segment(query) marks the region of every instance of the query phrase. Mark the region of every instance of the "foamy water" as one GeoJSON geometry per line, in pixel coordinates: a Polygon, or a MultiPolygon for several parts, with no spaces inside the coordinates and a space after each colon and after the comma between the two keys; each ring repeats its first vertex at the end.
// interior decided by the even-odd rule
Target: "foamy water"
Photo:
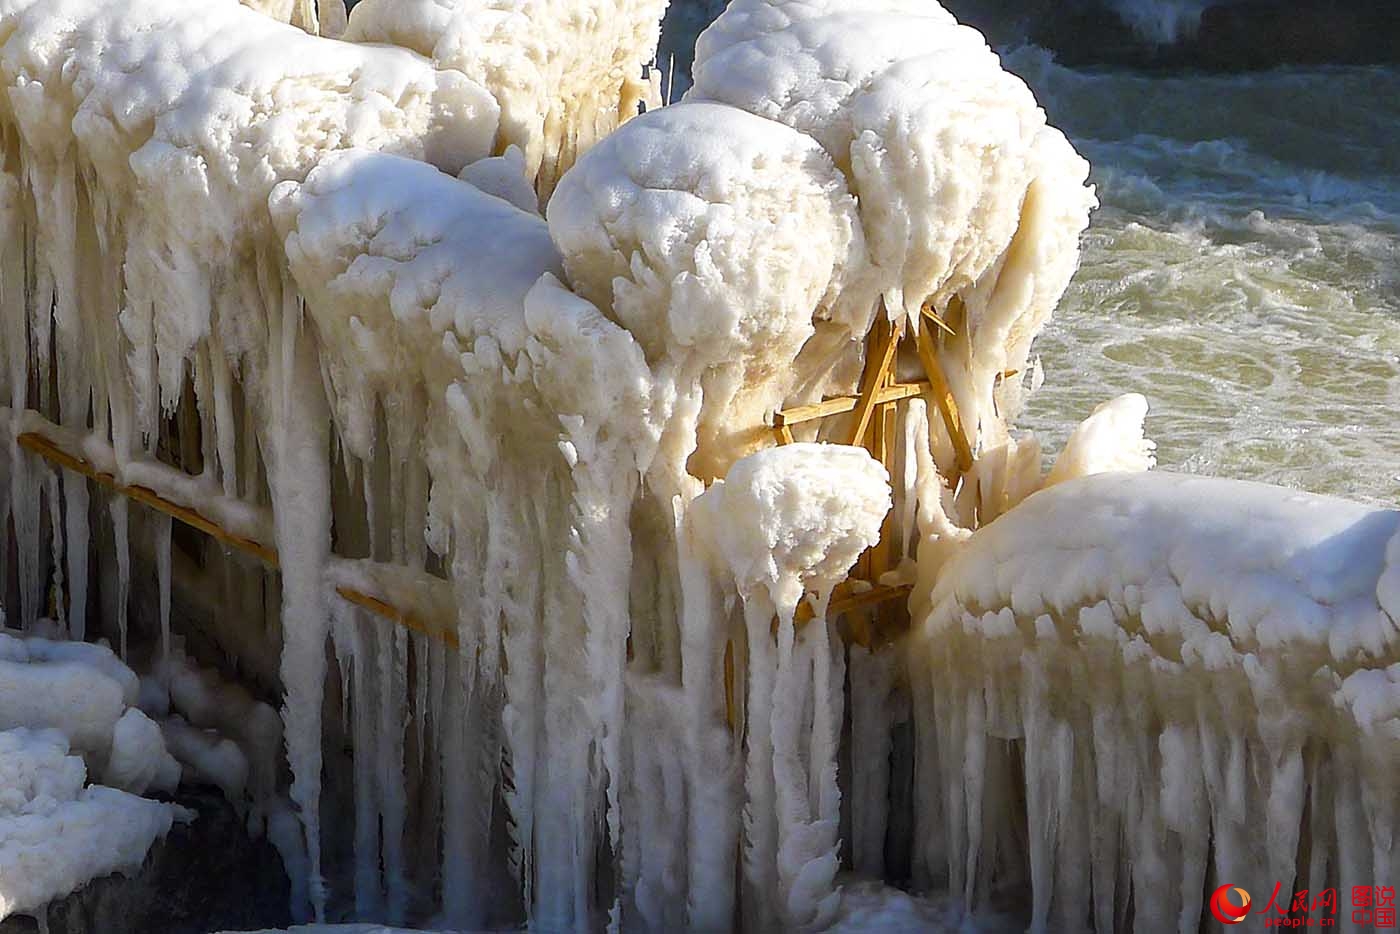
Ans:
{"type": "Polygon", "coordinates": [[[1028,80],[1050,115],[1091,162],[1103,207],[1093,217],[1080,270],[1047,333],[1037,342],[1047,379],[1021,420],[1056,448],[1070,427],[1104,399],[1129,390],[1145,393],[1152,406],[1148,427],[1165,468],[1253,479],[1384,503],[1400,500],[1400,88],[1400,71],[1378,68],[1287,70],[1252,75],[1171,77],[1075,71],[1057,66],[1039,49],[1027,48],[1005,55],[1005,64],[1028,80]]]}

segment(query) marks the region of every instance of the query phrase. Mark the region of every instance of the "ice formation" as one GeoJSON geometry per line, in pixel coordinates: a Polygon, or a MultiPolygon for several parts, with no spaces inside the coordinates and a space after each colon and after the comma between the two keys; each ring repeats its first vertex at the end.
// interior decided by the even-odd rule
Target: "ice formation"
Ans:
{"type": "Polygon", "coordinates": [[[156,617],[156,656],[144,680],[103,675],[121,663],[91,647],[0,649],[0,681],[29,678],[7,726],[53,726],[130,788],[171,780],[155,744],[225,791],[282,850],[299,918],[336,912],[393,925],[427,918],[463,929],[528,922],[540,930],[820,927],[875,910],[861,889],[843,906],[839,869],[951,888],[960,912],[1027,880],[1035,927],[1189,922],[1207,871],[1293,878],[1295,844],[1309,841],[1309,879],[1384,877],[1394,828],[1395,648],[1400,558],[1392,513],[1152,473],[1141,396],[1121,397],[1091,414],[1045,477],[1038,443],[1011,424],[1040,373],[1029,348],[1071,276],[1092,200],[1086,165],[979,37],[930,2],[736,0],[699,42],[694,87],[683,103],[637,113],[660,11],[655,4],[361,2],[340,42],[314,36],[304,6],[208,0],[196,18],[175,1],[0,0],[0,172],[3,484],[0,512],[15,528],[17,622],[32,631],[50,600],[65,634],[81,639],[110,605],[123,657],[131,624],[156,617]],[[779,447],[773,413],[857,392],[867,355],[905,333],[890,351],[895,379],[929,381],[878,424],[884,466],[850,441],[852,414],[798,424],[779,447]],[[61,441],[98,469],[210,518],[276,572],[176,534],[168,515],[129,510],[70,470],[50,472],[18,443],[24,431],[61,441]],[[912,587],[913,635],[894,645],[844,643],[868,610],[832,610],[833,591],[855,564],[868,579],[848,589],[912,587]],[[186,612],[248,679],[283,690],[283,715],[185,652],[186,612]]]}
{"type": "Polygon", "coordinates": [[[1084,476],[1117,471],[1136,472],[1148,470],[1155,466],[1155,443],[1144,437],[1144,424],[1148,409],[1147,400],[1141,394],[1130,393],[1101,404],[1071,433],[1045,481],[1045,486],[1084,476]]]}
{"type": "Polygon", "coordinates": [[[1394,764],[1397,747],[1397,611],[1391,562],[1400,514],[1256,484],[1161,474],[1107,474],[1068,481],[1033,497],[969,540],[942,567],[923,567],[930,587],[914,600],[918,626],[910,668],[918,720],[929,731],[919,813],[923,867],[972,899],[1006,877],[1008,834],[1020,833],[1007,799],[1023,779],[1035,929],[1118,929],[1131,917],[1137,930],[1196,929],[1207,875],[1262,892],[1348,886],[1390,874],[1397,821],[1394,764]]]}
{"type": "MultiPolygon", "coordinates": [[[[1095,200],[1083,184],[1089,167],[1050,125],[1023,83],[1004,71],[977,31],[957,25],[936,3],[735,2],[698,41],[694,85],[685,100],[719,100],[809,133],[830,154],[860,204],[860,220],[886,311],[918,328],[924,312],[949,326],[940,332],[937,355],[973,448],[982,451],[954,518],[966,526],[990,519],[1038,485],[1040,451],[1033,441],[1013,439],[1007,430],[1020,408],[1031,340],[1045,324],[1075,267],[1078,237],[1095,200]]],[[[959,474],[945,433],[935,427],[931,444],[943,477],[959,474]]]]}
{"type": "Polygon", "coordinates": [[[694,503],[696,526],[713,562],[725,566],[742,601],[748,637],[744,838],[745,922],[752,930],[823,928],[834,920],[841,896],[833,883],[839,867],[840,796],[835,766],[842,719],[843,656],[825,611],[832,592],[866,549],[877,543],[891,502],[886,470],[863,449],[841,445],[795,444],[758,452],[740,460],[694,503]],[[798,633],[794,624],[798,602],[810,591],[816,604],[815,621],[798,633]],[[777,646],[769,644],[774,615],[778,618],[777,646]]]}
{"type": "Polygon", "coordinates": [[[68,894],[99,875],[138,869],[153,842],[167,833],[173,820],[190,819],[180,807],[138,797],[149,790],[174,790],[181,768],[167,753],[159,728],[135,707],[138,677],[101,644],[57,642],[0,631],[0,818],[0,920],[14,913],[40,914],[50,900],[68,894]],[[103,784],[88,784],[88,776],[101,777],[103,784]]]}
{"type": "Polygon", "coordinates": [[[180,809],[103,786],[84,787],[85,771],[81,758],[69,755],[67,741],[56,731],[11,730],[0,732],[0,771],[5,772],[4,795],[0,799],[0,918],[39,910],[55,897],[66,895],[91,879],[114,872],[138,870],[152,842],[166,834],[180,809]]]}
{"type": "Polygon", "coordinates": [[[643,70],[655,57],[665,0],[395,0],[363,0],[355,5],[343,38],[357,42],[388,43],[417,51],[442,67],[462,72],[491,92],[501,106],[500,146],[517,146],[524,158],[523,173],[545,198],[578,156],[638,112],[639,104],[659,104],[656,82],[643,79],[643,70]]]}

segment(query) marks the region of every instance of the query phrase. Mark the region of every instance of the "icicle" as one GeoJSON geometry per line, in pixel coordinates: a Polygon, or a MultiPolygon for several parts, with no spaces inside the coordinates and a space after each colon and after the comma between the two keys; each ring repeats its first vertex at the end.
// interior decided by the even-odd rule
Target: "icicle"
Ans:
{"type": "Polygon", "coordinates": [[[776,788],[778,894],[786,925],[819,928],[829,925],[839,903],[839,892],[832,889],[838,865],[839,798],[835,773],[836,738],[839,734],[839,701],[830,692],[832,665],[824,609],[830,593],[822,596],[816,617],[798,639],[793,625],[793,607],[779,607],[776,668],[772,707],[772,767],[776,788]],[[812,720],[806,720],[808,709],[813,711],[812,720]]]}
{"type": "Polygon", "coordinates": [[[171,655],[171,597],[172,575],[172,520],[170,516],[158,511],[153,517],[155,532],[155,549],[157,568],[161,641],[161,658],[163,662],[169,662],[171,655]]]}
{"type": "Polygon", "coordinates": [[[541,585],[536,577],[525,574],[515,595],[504,590],[511,555],[524,552],[519,542],[522,532],[503,495],[490,495],[487,502],[487,520],[491,533],[487,539],[487,556],[483,584],[486,591],[482,606],[484,670],[492,661],[491,645],[501,644],[505,661],[506,706],[501,715],[511,755],[511,780],[505,794],[514,821],[510,862],[520,882],[525,903],[531,906],[535,896],[535,858],[537,773],[542,773],[543,698],[545,693],[541,628],[533,614],[541,585]]]}
{"type": "Polygon", "coordinates": [[[928,451],[929,437],[927,410],[922,399],[913,399],[907,405],[903,421],[902,450],[902,470],[900,478],[899,519],[900,537],[899,542],[900,552],[907,557],[916,557],[913,545],[920,487],[919,476],[921,453],[928,451]]]}
{"type": "Polygon", "coordinates": [[[416,634],[409,640],[414,662],[414,700],[412,714],[415,727],[415,748],[417,771],[422,774],[426,755],[425,748],[429,715],[428,709],[429,687],[429,664],[428,655],[430,639],[416,634]]]}
{"type": "Polygon", "coordinates": [[[56,469],[46,473],[47,496],[51,535],[52,575],[50,598],[54,619],[61,631],[67,632],[67,617],[64,588],[64,529],[59,473],[56,469]]]}
{"type": "Polygon", "coordinates": [[[376,755],[379,768],[378,779],[382,850],[381,855],[387,892],[386,919],[392,924],[403,923],[408,897],[403,845],[406,808],[406,794],[404,770],[404,734],[406,726],[406,631],[375,619],[374,653],[378,666],[378,704],[379,720],[376,755]]]}
{"type": "Polygon", "coordinates": [[[689,883],[686,920],[693,929],[707,931],[725,930],[733,923],[735,890],[732,861],[739,835],[736,758],[731,735],[724,722],[725,700],[714,688],[724,684],[723,670],[727,628],[715,625],[723,605],[697,551],[694,532],[681,518],[681,501],[675,501],[679,577],[681,589],[682,681],[686,715],[686,785],[688,793],[687,858],[686,873],[689,883]]]}
{"type": "Polygon", "coordinates": [[[36,459],[12,442],[12,507],[16,536],[20,582],[21,618],[19,622],[20,628],[28,630],[43,614],[46,564],[42,549],[43,498],[41,494],[42,474],[36,459]]]}
{"type": "Polygon", "coordinates": [[[211,336],[209,343],[209,363],[211,371],[213,402],[214,447],[218,454],[217,458],[222,489],[226,496],[233,498],[238,496],[238,469],[236,447],[237,437],[233,404],[232,375],[217,336],[211,336]]]}
{"type": "MultiPolygon", "coordinates": [[[[329,620],[323,585],[330,544],[329,414],[310,337],[302,327],[300,308],[288,282],[283,284],[280,313],[274,319],[270,360],[274,420],[268,431],[272,441],[271,475],[277,545],[281,561],[283,648],[281,672],[286,691],[284,711],[288,756],[293,774],[291,793],[305,830],[311,906],[316,921],[324,919],[326,893],[321,871],[320,823],[321,713],[326,674],[326,645],[329,620]]],[[[294,905],[294,916],[304,918],[304,905],[294,905]]]]}
{"type": "Polygon", "coordinates": [[[745,896],[743,900],[746,928],[753,930],[773,930],[778,924],[774,897],[778,892],[777,858],[778,854],[777,797],[776,779],[772,765],[775,681],[778,653],[769,628],[777,610],[765,593],[754,593],[743,602],[748,651],[747,668],[749,675],[745,716],[746,753],[745,757],[744,864],[745,896]]]}
{"type": "Polygon", "coordinates": [[[349,614],[352,636],[352,735],[353,751],[355,828],[354,855],[355,860],[354,887],[356,917],[363,919],[379,917],[382,911],[382,882],[380,873],[379,814],[379,770],[377,664],[373,664],[373,622],[365,619],[362,612],[355,610],[349,614]]]}
{"type": "Polygon", "coordinates": [[[590,798],[601,793],[606,782],[606,808],[609,843],[615,852],[622,850],[620,793],[623,777],[621,750],[624,732],[624,673],[631,622],[629,612],[632,542],[629,521],[639,476],[627,460],[628,452],[619,438],[600,440],[596,425],[588,425],[582,417],[569,416],[562,418],[572,448],[573,520],[566,563],[569,578],[581,595],[583,616],[587,630],[584,640],[589,675],[592,682],[590,705],[603,769],[593,779],[590,798]]]}
{"type": "Polygon", "coordinates": [[[352,671],[355,637],[353,633],[354,621],[354,606],[333,593],[326,594],[331,616],[330,637],[340,679],[340,708],[342,733],[350,737],[353,749],[352,717],[352,671]]]}
{"type": "Polygon", "coordinates": [[[486,884],[492,809],[491,800],[499,772],[499,742],[491,738],[489,728],[500,708],[486,703],[481,684],[473,675],[475,665],[471,658],[451,649],[440,651],[433,660],[435,686],[440,686],[439,700],[433,709],[441,711],[443,739],[439,761],[442,770],[443,812],[442,886],[444,920],[451,926],[471,931],[485,926],[490,906],[490,893],[486,884]]]}
{"type": "Polygon", "coordinates": [[[69,606],[69,634],[72,639],[81,641],[86,638],[89,543],[90,534],[88,510],[89,500],[86,478],[65,469],[62,473],[62,488],[64,496],[64,514],[66,527],[69,606]]]}
{"type": "Polygon", "coordinates": [[[109,510],[112,520],[115,554],[118,573],[117,590],[117,621],[119,637],[119,655],[124,661],[127,657],[128,617],[128,606],[130,587],[129,505],[127,498],[118,494],[112,496],[109,501],[109,510]]]}

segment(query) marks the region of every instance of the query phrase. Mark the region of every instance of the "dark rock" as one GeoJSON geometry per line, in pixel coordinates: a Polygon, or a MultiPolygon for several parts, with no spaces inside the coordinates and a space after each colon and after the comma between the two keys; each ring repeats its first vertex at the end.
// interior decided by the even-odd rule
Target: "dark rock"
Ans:
{"type": "MultiPolygon", "coordinates": [[[[234,810],[215,790],[183,787],[176,802],[200,815],[192,824],[174,826],[166,839],[155,844],[140,871],[131,877],[113,875],[97,879],[73,894],[50,905],[47,918],[51,934],[206,934],[210,931],[285,927],[291,922],[288,910],[289,886],[278,852],[265,840],[252,840],[234,810]]],[[[39,929],[33,918],[14,916],[0,922],[0,934],[35,934],[39,929]]]]}

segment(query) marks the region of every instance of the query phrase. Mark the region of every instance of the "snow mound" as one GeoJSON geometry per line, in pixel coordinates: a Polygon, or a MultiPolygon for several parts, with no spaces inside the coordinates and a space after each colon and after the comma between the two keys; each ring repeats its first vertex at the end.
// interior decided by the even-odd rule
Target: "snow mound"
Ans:
{"type": "Polygon", "coordinates": [[[181,809],[102,786],[83,787],[87,772],[80,757],[70,755],[67,740],[57,730],[0,730],[0,854],[0,920],[14,913],[35,913],[52,900],[71,893],[90,880],[114,872],[130,872],[139,868],[153,842],[168,832],[174,819],[188,819],[181,809]]]}
{"type": "Polygon", "coordinates": [[[105,762],[111,750],[113,730],[126,709],[121,684],[92,666],[77,662],[26,662],[0,661],[0,730],[26,727],[55,729],[70,739],[74,747],[97,763],[105,762]]]}
{"type": "Polygon", "coordinates": [[[727,564],[741,594],[746,596],[763,587],[780,611],[790,615],[805,591],[825,595],[844,579],[861,554],[879,540],[882,523],[891,506],[888,471],[864,449],[841,445],[798,443],[765,450],[741,459],[696,502],[696,507],[714,538],[714,558],[727,564]]]}

